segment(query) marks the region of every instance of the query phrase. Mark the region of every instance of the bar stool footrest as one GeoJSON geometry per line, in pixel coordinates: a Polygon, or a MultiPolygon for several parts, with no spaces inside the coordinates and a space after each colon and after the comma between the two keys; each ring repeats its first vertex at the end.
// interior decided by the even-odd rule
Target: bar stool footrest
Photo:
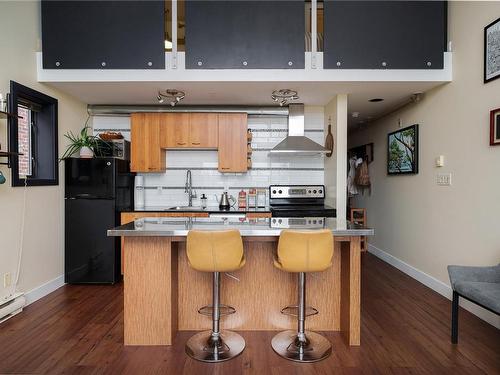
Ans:
{"type": "MultiPolygon", "coordinates": [[[[219,305],[220,316],[224,316],[234,314],[236,311],[234,307],[222,304],[219,305]]],[[[198,310],[198,313],[203,315],[210,316],[211,318],[213,311],[213,305],[208,305],[203,307],[198,310]]]]}
{"type": "MultiPolygon", "coordinates": [[[[294,316],[298,316],[298,306],[294,305],[290,306],[288,306],[282,309],[281,312],[282,314],[287,315],[294,316]]],[[[306,317],[316,315],[320,312],[315,308],[311,307],[306,307],[305,311],[305,315],[306,317]]]]}

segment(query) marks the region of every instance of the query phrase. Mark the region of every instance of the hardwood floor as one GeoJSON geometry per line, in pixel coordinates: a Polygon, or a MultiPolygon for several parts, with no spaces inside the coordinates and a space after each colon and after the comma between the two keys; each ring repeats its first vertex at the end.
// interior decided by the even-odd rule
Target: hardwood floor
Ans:
{"type": "Polygon", "coordinates": [[[241,356],[231,361],[215,365],[206,364],[191,360],[184,353],[184,344],[192,333],[180,332],[173,347],[123,347],[123,295],[121,286],[66,286],[27,307],[23,313],[0,325],[0,374],[260,374],[384,374],[389,373],[404,374],[500,374],[500,331],[485,323],[466,311],[460,310],[460,341],[457,346],[451,345],[449,339],[451,302],[390,266],[369,254],[363,254],[361,347],[347,347],[338,333],[325,334],[333,343],[333,355],[326,360],[315,364],[298,364],[281,359],[271,350],[270,341],[275,332],[242,332],[248,345],[241,356]]]}

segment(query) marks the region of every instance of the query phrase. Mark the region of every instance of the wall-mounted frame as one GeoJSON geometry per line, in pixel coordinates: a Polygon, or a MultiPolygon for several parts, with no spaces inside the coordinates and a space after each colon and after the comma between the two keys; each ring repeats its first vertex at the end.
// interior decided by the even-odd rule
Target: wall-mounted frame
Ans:
{"type": "Polygon", "coordinates": [[[499,146],[500,144],[500,108],[491,111],[490,114],[490,145],[493,146],[499,146]]]}
{"type": "Polygon", "coordinates": [[[418,124],[416,124],[388,134],[387,155],[387,171],[388,175],[417,174],[418,172],[418,158],[419,142],[418,124]]]}
{"type": "Polygon", "coordinates": [[[500,77],[500,17],[484,28],[484,83],[486,83],[496,79],[500,77]]]}

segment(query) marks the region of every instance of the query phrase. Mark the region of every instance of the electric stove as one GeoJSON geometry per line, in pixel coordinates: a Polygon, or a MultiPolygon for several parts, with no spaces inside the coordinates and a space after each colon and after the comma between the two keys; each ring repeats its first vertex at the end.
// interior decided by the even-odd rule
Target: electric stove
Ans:
{"type": "Polygon", "coordinates": [[[324,185],[271,185],[269,188],[270,206],[272,217],[291,218],[308,218],[335,217],[337,213],[335,209],[324,204],[326,194],[324,185]]]}

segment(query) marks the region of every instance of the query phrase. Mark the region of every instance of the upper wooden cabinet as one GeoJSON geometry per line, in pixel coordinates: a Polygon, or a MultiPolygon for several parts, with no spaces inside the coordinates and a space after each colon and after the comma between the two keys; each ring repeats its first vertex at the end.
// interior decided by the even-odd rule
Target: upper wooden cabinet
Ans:
{"type": "Polygon", "coordinates": [[[157,113],[133,113],[131,116],[131,171],[136,172],[163,172],[166,168],[166,155],[160,144],[160,126],[161,114],[157,113]]]}
{"type": "Polygon", "coordinates": [[[131,170],[135,172],[162,172],[166,170],[166,149],[211,149],[218,150],[219,171],[223,173],[247,172],[247,113],[133,113],[131,117],[131,170]]]}
{"type": "Polygon", "coordinates": [[[212,148],[218,148],[218,113],[189,113],[189,142],[191,147],[212,148]]]}
{"type": "Polygon", "coordinates": [[[218,117],[218,171],[224,173],[243,172],[247,171],[247,113],[220,113],[218,117]]]}
{"type": "Polygon", "coordinates": [[[164,148],[211,148],[216,149],[218,145],[218,113],[161,113],[161,146],[164,148]]]}
{"type": "Polygon", "coordinates": [[[160,143],[162,148],[181,148],[190,147],[189,142],[189,113],[161,113],[160,116],[161,120],[160,131],[160,143]]]}

